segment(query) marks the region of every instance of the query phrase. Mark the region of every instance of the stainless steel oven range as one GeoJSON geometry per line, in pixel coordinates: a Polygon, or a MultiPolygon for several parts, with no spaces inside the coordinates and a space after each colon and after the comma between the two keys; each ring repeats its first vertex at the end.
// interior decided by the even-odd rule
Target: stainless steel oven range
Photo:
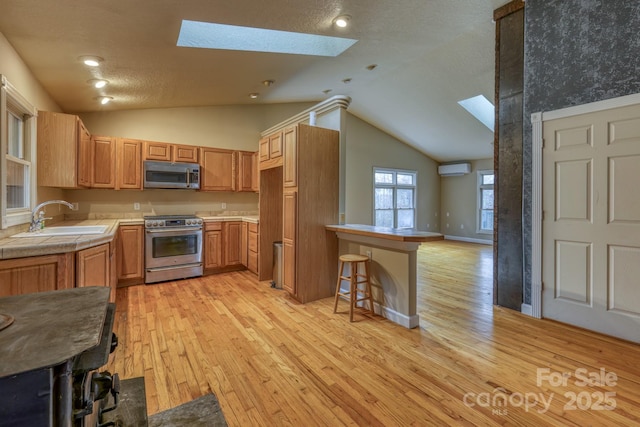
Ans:
{"type": "Polygon", "coordinates": [[[194,216],[176,215],[168,215],[166,216],[145,216],[145,283],[154,283],[162,281],[201,276],[203,272],[202,248],[203,244],[203,219],[194,216]]]}

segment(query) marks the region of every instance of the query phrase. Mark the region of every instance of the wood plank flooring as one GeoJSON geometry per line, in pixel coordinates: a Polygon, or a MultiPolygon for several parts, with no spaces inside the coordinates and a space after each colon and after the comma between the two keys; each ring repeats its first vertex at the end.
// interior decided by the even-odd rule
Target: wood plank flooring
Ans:
{"type": "Polygon", "coordinates": [[[356,322],[349,324],[347,312],[332,314],[333,299],[329,298],[302,306],[248,272],[235,272],[195,279],[118,289],[116,328],[120,343],[110,368],[125,378],[144,376],[150,415],[212,392],[216,394],[229,426],[425,426],[458,425],[587,426],[640,425],[640,346],[546,320],[538,320],[492,305],[492,249],[488,246],[446,241],[423,244],[419,250],[418,295],[419,328],[409,330],[381,318],[356,315],[356,322]]]}

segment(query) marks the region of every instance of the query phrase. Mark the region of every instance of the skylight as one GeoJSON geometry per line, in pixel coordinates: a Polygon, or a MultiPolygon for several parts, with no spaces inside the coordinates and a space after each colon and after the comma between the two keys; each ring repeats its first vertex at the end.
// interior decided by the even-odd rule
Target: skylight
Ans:
{"type": "Polygon", "coordinates": [[[178,40],[176,46],[187,47],[247,51],[321,56],[338,56],[358,41],[351,39],[265,29],[183,20],[178,40]]]}
{"type": "Polygon", "coordinates": [[[457,102],[477,119],[493,132],[494,132],[495,115],[495,107],[487,98],[482,95],[480,95],[460,101],[457,102]]]}

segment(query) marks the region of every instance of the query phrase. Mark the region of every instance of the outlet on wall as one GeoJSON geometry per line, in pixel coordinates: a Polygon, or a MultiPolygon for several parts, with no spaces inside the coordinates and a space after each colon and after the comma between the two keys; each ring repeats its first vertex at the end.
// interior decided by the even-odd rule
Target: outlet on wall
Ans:
{"type": "Polygon", "coordinates": [[[73,207],[72,210],[77,210],[79,209],[79,205],[78,202],[74,202],[73,204],[72,202],[73,207]]]}
{"type": "Polygon", "coordinates": [[[221,209],[224,209],[222,210],[226,209],[227,205],[226,203],[222,202],[221,205],[221,209]]]}
{"type": "Polygon", "coordinates": [[[371,262],[372,258],[372,252],[370,251],[366,251],[366,255],[369,259],[371,262]]]}
{"type": "Polygon", "coordinates": [[[460,227],[460,229],[464,229],[464,224],[461,224],[460,227]]]}
{"type": "Polygon", "coordinates": [[[135,202],[133,207],[135,211],[136,210],[140,210],[140,203],[136,202],[135,202]]]}

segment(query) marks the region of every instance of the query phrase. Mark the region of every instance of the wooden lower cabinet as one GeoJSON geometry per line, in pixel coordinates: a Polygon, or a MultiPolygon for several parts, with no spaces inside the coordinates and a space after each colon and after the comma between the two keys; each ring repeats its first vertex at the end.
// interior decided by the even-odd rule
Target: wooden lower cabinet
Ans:
{"type": "Polygon", "coordinates": [[[204,266],[205,274],[219,273],[220,272],[241,270],[249,266],[248,239],[249,229],[244,226],[247,224],[240,221],[205,221],[203,243],[204,241],[204,266]]]}
{"type": "Polygon", "coordinates": [[[242,265],[241,249],[242,245],[241,243],[242,231],[242,222],[236,221],[231,222],[224,222],[223,228],[224,256],[223,255],[224,262],[224,266],[242,265]]]}
{"type": "Polygon", "coordinates": [[[223,259],[222,254],[223,250],[222,227],[222,223],[218,222],[212,223],[205,223],[204,242],[204,270],[219,268],[223,267],[223,259]]]}
{"type": "Polygon", "coordinates": [[[252,272],[256,274],[258,273],[258,243],[259,241],[258,224],[250,223],[243,223],[248,225],[247,248],[247,268],[252,272]]]}
{"type": "Polygon", "coordinates": [[[110,298],[111,302],[115,302],[115,288],[111,287],[111,281],[110,277],[111,273],[111,255],[110,244],[106,243],[98,246],[78,251],[76,254],[76,287],[97,286],[106,286],[111,288],[111,296],[110,298]]]}
{"type": "Polygon", "coordinates": [[[139,284],[144,282],[144,227],[141,225],[120,225],[116,241],[117,247],[116,255],[117,263],[117,276],[118,284],[125,285],[139,284]]]}
{"type": "Polygon", "coordinates": [[[283,238],[282,271],[283,288],[293,295],[297,295],[296,276],[296,255],[295,246],[297,223],[297,193],[293,191],[284,192],[283,199],[283,214],[284,218],[283,227],[283,238]]]}
{"type": "Polygon", "coordinates": [[[247,267],[248,265],[248,223],[244,222],[242,223],[241,244],[241,262],[243,266],[247,267]]]}
{"type": "Polygon", "coordinates": [[[74,268],[74,253],[59,254],[3,260],[0,261],[0,297],[73,288],[75,275],[74,268]]]}

